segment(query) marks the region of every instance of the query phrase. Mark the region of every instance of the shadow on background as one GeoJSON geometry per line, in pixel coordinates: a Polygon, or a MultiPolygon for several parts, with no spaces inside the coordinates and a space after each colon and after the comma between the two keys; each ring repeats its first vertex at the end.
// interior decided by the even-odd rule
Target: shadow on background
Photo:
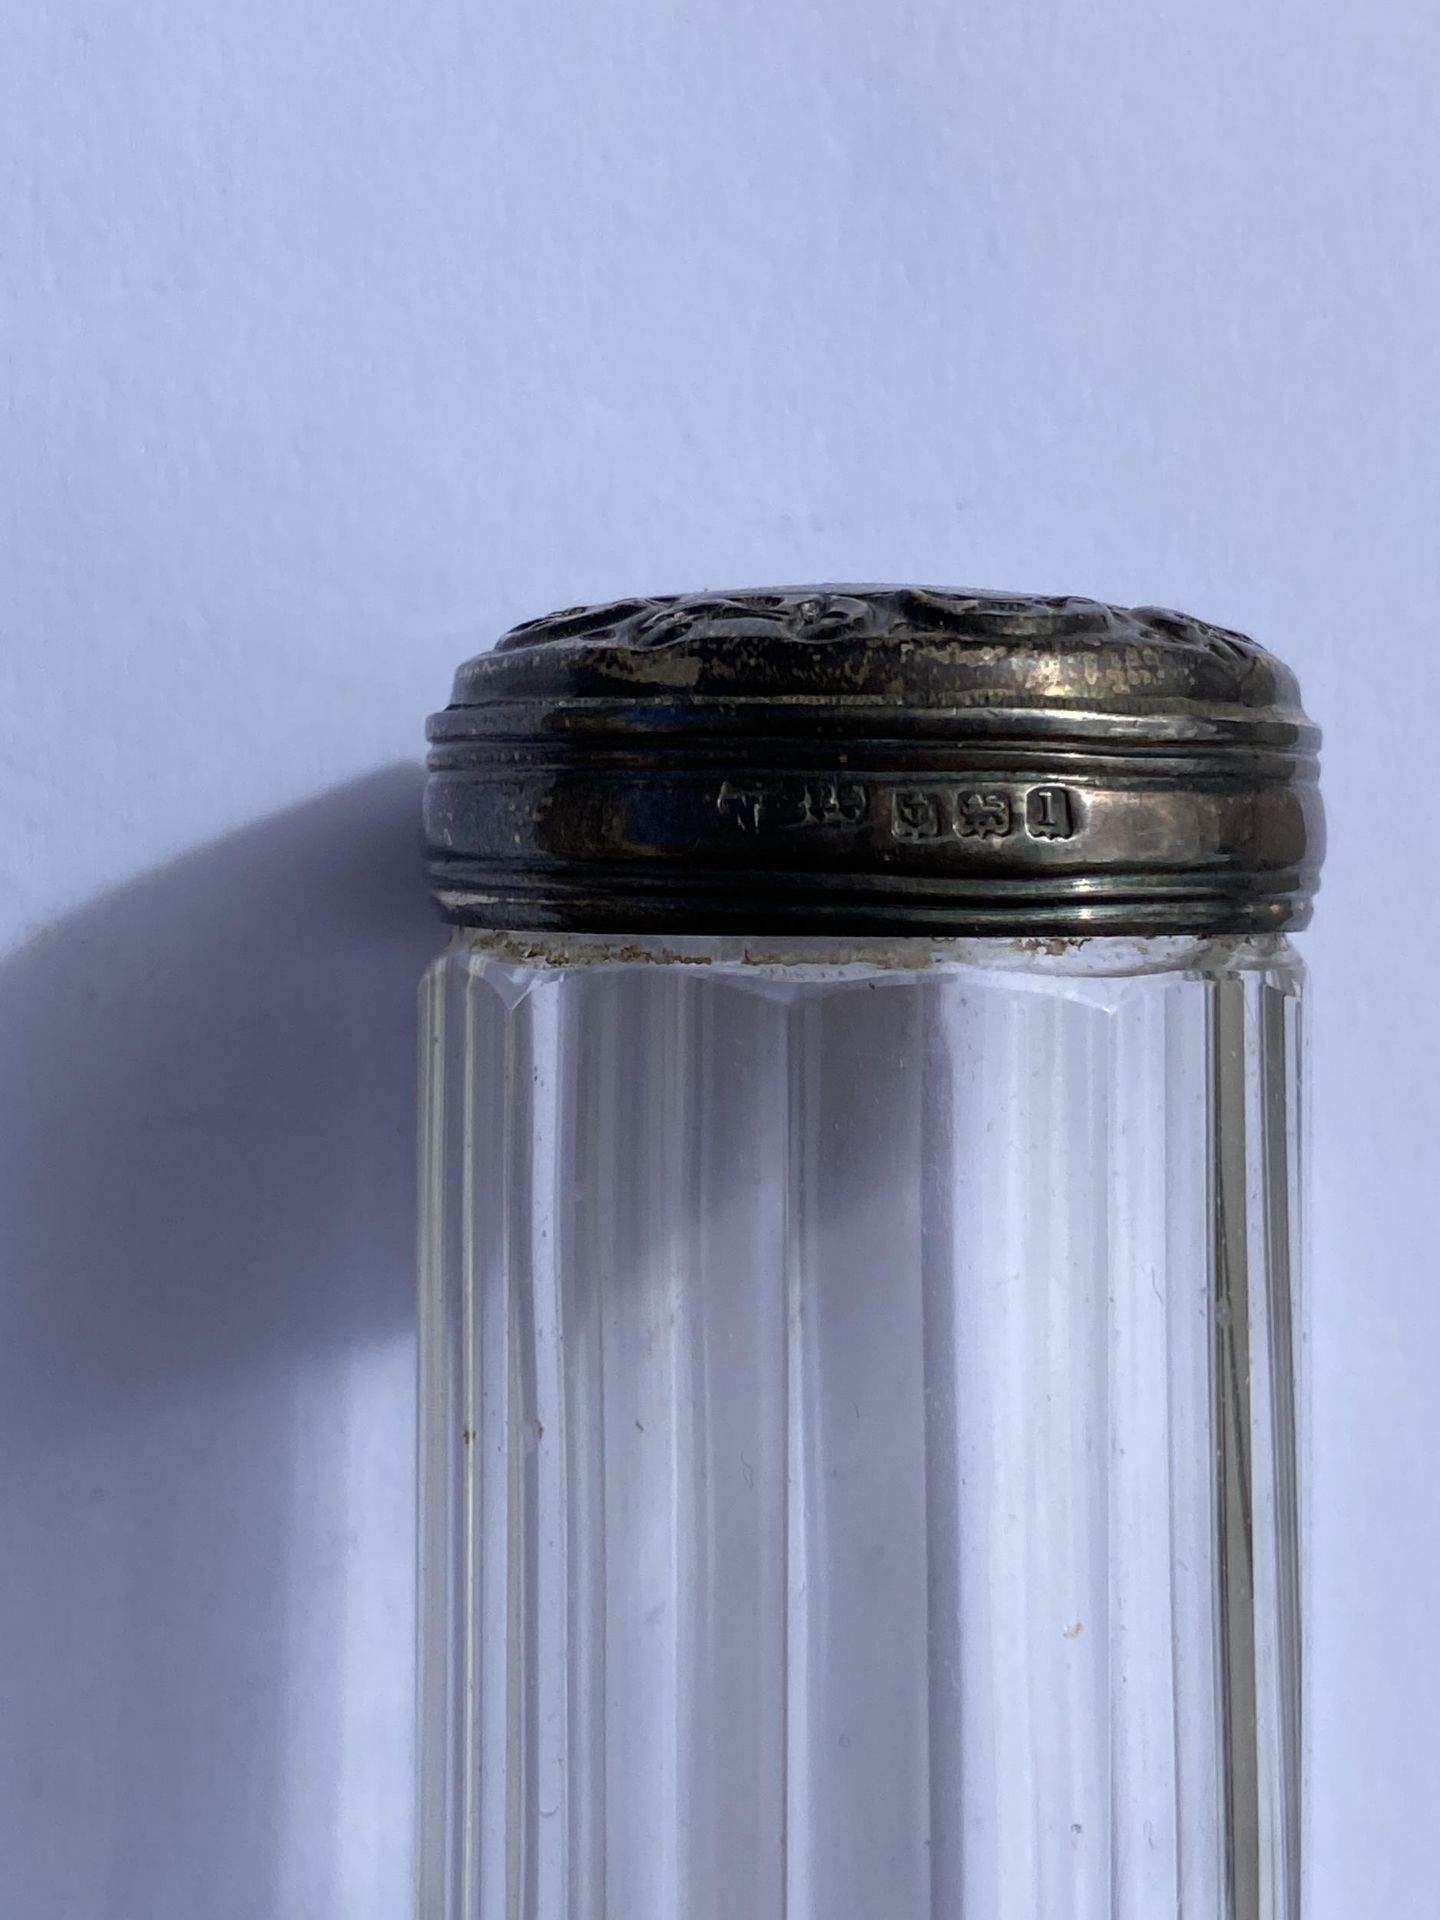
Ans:
{"type": "MultiPolygon", "coordinates": [[[[96,902],[39,938],[0,969],[0,1645],[0,1912],[123,1920],[254,1920],[342,1911],[332,1866],[355,1768],[345,1728],[389,1746],[389,1770],[368,1782],[389,1803],[409,1748],[409,1356],[413,1327],[415,984],[441,936],[424,897],[418,853],[419,770],[397,767],[261,823],[96,902]],[[398,1355],[383,1402],[362,1408],[353,1389],[353,1358],[386,1347],[398,1355]],[[342,1662],[399,1663],[395,1681],[337,1708],[342,1662]]],[[[409,1806],[404,1799],[373,1843],[378,1882],[403,1884],[409,1806]]]]}

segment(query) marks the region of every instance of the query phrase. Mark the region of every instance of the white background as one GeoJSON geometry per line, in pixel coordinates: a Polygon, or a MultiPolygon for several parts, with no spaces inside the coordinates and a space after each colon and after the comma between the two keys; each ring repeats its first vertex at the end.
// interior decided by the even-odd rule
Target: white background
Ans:
{"type": "Polygon", "coordinates": [[[1409,0],[333,0],[9,0],[0,37],[0,931],[0,1913],[8,1920],[395,1920],[407,1909],[412,1357],[412,981],[437,939],[417,884],[414,826],[420,727],[460,657],[521,616],[624,591],[890,577],[1161,601],[1252,631],[1294,662],[1326,736],[1333,851],[1316,926],[1311,1654],[1312,1920],[1431,1920],[1440,1749],[1435,1049],[1436,639],[1440,386],[1439,14],[1409,0]]]}

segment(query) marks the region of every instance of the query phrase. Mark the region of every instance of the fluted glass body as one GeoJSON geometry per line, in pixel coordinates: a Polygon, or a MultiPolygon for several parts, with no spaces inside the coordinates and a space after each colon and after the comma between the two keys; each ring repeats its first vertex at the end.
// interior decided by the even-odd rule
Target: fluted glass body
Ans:
{"type": "Polygon", "coordinates": [[[1299,968],[1283,942],[1166,940],[635,944],[459,934],[425,985],[420,1920],[1298,1920],[1300,1712],[1296,1465],[1299,968]]]}

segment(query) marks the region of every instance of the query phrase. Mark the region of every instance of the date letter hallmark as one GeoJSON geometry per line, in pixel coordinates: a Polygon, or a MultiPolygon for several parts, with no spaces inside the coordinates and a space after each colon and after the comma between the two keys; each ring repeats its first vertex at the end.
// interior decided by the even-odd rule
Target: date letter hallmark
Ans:
{"type": "Polygon", "coordinates": [[[715,800],[719,813],[743,834],[752,835],[820,828],[838,829],[857,826],[866,819],[869,809],[869,794],[861,784],[824,781],[797,783],[741,783],[724,781],[715,800]]]}
{"type": "Polygon", "coordinates": [[[1026,829],[1031,836],[1048,840],[1067,839],[1074,833],[1074,815],[1069,794],[1065,788],[1056,785],[1031,788],[1026,798],[1026,829]]]}
{"type": "Polygon", "coordinates": [[[958,794],[956,805],[956,832],[962,837],[1004,837],[1011,832],[1013,823],[1011,797],[1005,793],[992,791],[982,792],[965,791],[958,794]]]}
{"type": "Polygon", "coordinates": [[[931,792],[914,788],[896,790],[892,797],[892,837],[906,841],[924,841],[939,838],[944,830],[939,799],[931,792]]]}

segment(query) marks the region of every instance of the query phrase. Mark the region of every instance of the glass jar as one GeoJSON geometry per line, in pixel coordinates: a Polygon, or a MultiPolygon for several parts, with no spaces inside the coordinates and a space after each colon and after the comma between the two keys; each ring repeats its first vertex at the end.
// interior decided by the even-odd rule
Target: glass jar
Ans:
{"type": "Polygon", "coordinates": [[[1295,1432],[1302,972],[1286,935],[1307,917],[1321,850],[1314,747],[1290,674],[1244,638],[1157,610],[904,589],[818,589],[621,603],[532,623],[459,672],[454,705],[436,720],[427,816],[434,888],[458,929],[425,985],[419,1920],[1296,1920],[1300,1910],[1300,1641],[1295,1432]]]}

